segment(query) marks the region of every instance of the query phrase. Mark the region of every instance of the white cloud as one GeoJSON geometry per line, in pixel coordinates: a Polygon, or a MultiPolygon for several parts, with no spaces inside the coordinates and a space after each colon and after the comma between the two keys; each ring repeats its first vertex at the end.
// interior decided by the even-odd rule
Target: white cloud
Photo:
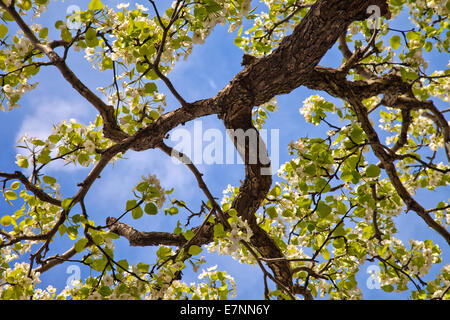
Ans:
{"type": "Polygon", "coordinates": [[[45,97],[32,102],[31,105],[34,112],[24,117],[22,124],[17,134],[17,140],[26,133],[30,136],[45,138],[49,135],[54,125],[64,120],[68,120],[74,118],[80,121],[85,122],[90,115],[92,119],[92,108],[85,104],[81,103],[78,101],[67,101],[60,98],[45,97]]]}
{"type": "Polygon", "coordinates": [[[218,87],[214,80],[212,79],[208,79],[208,82],[211,88],[213,89],[217,89],[218,87]]]}
{"type": "MultiPolygon", "coordinates": [[[[198,209],[192,203],[192,199],[198,199],[199,190],[192,174],[183,164],[177,165],[173,164],[169,157],[157,150],[149,150],[142,152],[135,152],[131,151],[125,154],[127,159],[122,159],[105,169],[100,178],[94,184],[88,194],[86,200],[86,204],[95,221],[100,224],[104,223],[106,217],[111,216],[116,218],[124,212],[125,206],[127,200],[135,199],[132,190],[141,179],[142,176],[149,174],[155,174],[159,179],[163,188],[167,190],[174,188],[174,194],[170,195],[170,199],[174,197],[180,200],[184,200],[194,210],[198,209]]],[[[176,220],[185,218],[181,209],[180,216],[166,216],[161,212],[155,216],[144,215],[141,219],[137,220],[132,219],[130,213],[122,220],[129,224],[141,231],[163,231],[172,232],[176,225],[176,220]]],[[[148,255],[149,248],[138,249],[134,248],[132,252],[142,256],[148,255]]],[[[163,207],[170,207],[169,198],[163,207]]]]}
{"type": "MultiPolygon", "coordinates": [[[[68,101],[58,97],[42,96],[31,101],[30,106],[31,112],[23,118],[22,123],[16,134],[16,141],[26,134],[30,137],[36,137],[42,139],[46,139],[51,133],[54,124],[57,124],[64,120],[76,119],[78,122],[87,124],[94,119],[94,113],[93,108],[86,104],[75,100],[68,101]]],[[[66,165],[61,161],[53,162],[46,170],[62,171],[71,171],[85,168],[80,166],[66,165]]],[[[18,153],[26,154],[24,149],[23,149],[17,149],[18,153]]]]}
{"type": "MultiPolygon", "coordinates": [[[[167,189],[173,188],[183,190],[187,197],[195,194],[193,188],[189,187],[195,180],[189,170],[182,164],[174,164],[170,158],[161,152],[156,150],[141,152],[127,151],[124,159],[119,161],[103,172],[102,177],[95,185],[102,185],[95,193],[104,200],[119,197],[121,201],[128,197],[129,193],[143,175],[156,174],[161,181],[163,187],[167,189]]],[[[41,97],[31,102],[31,111],[23,120],[21,125],[16,134],[16,141],[26,133],[31,137],[37,137],[45,140],[51,133],[54,124],[73,118],[82,123],[87,124],[94,119],[95,111],[91,106],[78,100],[67,101],[57,97],[41,97]]],[[[61,161],[57,161],[47,168],[48,171],[71,171],[85,168],[80,166],[66,165],[61,161]]],[[[22,148],[17,152],[25,152],[22,148]]]]}
{"type": "Polygon", "coordinates": [[[95,190],[91,190],[100,201],[116,201],[122,204],[132,196],[131,189],[140,181],[142,176],[149,174],[154,174],[160,179],[162,187],[168,190],[172,188],[181,191],[186,198],[182,200],[190,199],[197,191],[192,186],[197,184],[191,172],[182,164],[174,164],[169,157],[155,149],[142,152],[136,152],[130,151],[125,154],[125,159],[121,159],[112,166],[104,171],[100,180],[95,185],[95,190]]]}

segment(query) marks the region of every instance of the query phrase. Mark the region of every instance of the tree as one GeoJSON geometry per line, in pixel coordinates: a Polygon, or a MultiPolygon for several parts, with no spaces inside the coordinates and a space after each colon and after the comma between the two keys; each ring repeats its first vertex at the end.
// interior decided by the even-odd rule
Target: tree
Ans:
{"type": "Polygon", "coordinates": [[[22,95],[36,88],[32,77],[53,68],[99,113],[90,125],[65,121],[55,124],[51,135],[44,139],[24,136],[16,163],[21,169],[1,173],[4,197],[14,208],[7,214],[2,213],[0,235],[0,295],[2,299],[44,299],[193,298],[211,299],[232,297],[236,290],[234,280],[225,272],[211,268],[201,273],[199,283],[186,284],[182,276],[191,263],[196,271],[204,260],[199,258],[204,250],[230,255],[241,262],[256,265],[261,271],[265,298],[291,299],[300,298],[358,299],[362,297],[356,275],[365,261],[378,263],[380,287],[386,292],[409,290],[413,299],[449,299],[450,269],[446,264],[431,277],[426,276],[434,264],[442,264],[441,247],[431,240],[403,242],[397,238],[397,215],[416,214],[431,238],[435,233],[445,246],[450,243],[448,197],[450,146],[450,130],[446,117],[450,76],[449,69],[427,73],[426,53],[443,58],[449,49],[448,19],[450,7],[449,1],[373,0],[262,1],[258,5],[250,0],[176,0],[167,9],[151,0],[133,9],[128,3],[110,7],[98,0],[91,0],[87,10],[71,12],[51,28],[28,22],[47,10],[49,0],[0,0],[0,51],[1,109],[8,111],[17,108],[22,95]],[[199,211],[179,199],[165,200],[171,191],[165,191],[155,175],[144,176],[134,189],[135,198],[128,201],[123,211],[112,207],[110,217],[94,215],[87,209],[86,196],[105,168],[126,155],[127,151],[142,151],[156,148],[184,163],[193,174],[203,195],[199,211]],[[201,173],[187,155],[166,144],[168,131],[207,115],[217,115],[230,132],[254,133],[255,137],[233,135],[233,143],[245,162],[245,176],[240,186],[230,187],[221,202],[210,191],[201,173]],[[212,98],[188,102],[173,85],[169,75],[181,57],[187,59],[196,45],[202,44],[218,24],[229,25],[229,31],[236,33],[234,43],[244,51],[243,69],[212,98]],[[276,98],[302,86],[323,93],[306,98],[300,111],[306,121],[328,131],[324,137],[304,137],[289,145],[292,159],[279,168],[280,182],[273,183],[266,147],[258,133],[276,107],[276,98]],[[92,276],[61,292],[37,289],[40,275],[69,260],[91,268],[92,276]],[[97,71],[113,75],[110,85],[95,91],[82,82],[70,65],[70,52],[82,50],[97,71]],[[73,194],[61,194],[58,179],[45,174],[45,168],[62,161],[91,169],[73,194]],[[186,222],[171,226],[172,232],[141,230],[122,221],[126,215],[138,219],[145,213],[175,215],[180,211],[191,213],[186,222]],[[114,240],[120,238],[127,239],[130,246],[157,246],[156,257],[132,265],[114,252],[114,240]],[[336,69],[318,64],[336,44],[342,54],[342,63],[336,69]],[[430,208],[414,195],[422,190],[441,190],[441,200],[430,208]],[[396,30],[388,25],[403,13],[414,23],[412,29],[396,30]],[[162,85],[167,88],[180,106],[165,112],[162,85]],[[67,236],[73,243],[67,250],[51,255],[53,246],[67,236]],[[189,222],[196,215],[204,221],[194,228],[189,222]]]}

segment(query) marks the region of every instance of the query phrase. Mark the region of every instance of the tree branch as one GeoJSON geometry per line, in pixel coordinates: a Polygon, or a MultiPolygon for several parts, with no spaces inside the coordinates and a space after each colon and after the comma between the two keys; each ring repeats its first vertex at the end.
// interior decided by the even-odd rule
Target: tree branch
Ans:
{"type": "Polygon", "coordinates": [[[73,88],[95,107],[103,118],[104,127],[103,131],[106,137],[118,142],[119,142],[129,136],[126,133],[122,131],[118,125],[114,116],[114,108],[106,104],[88,88],[83,84],[67,65],[64,59],[63,59],[55,52],[51,46],[42,44],[27,24],[17,12],[12,4],[8,7],[4,6],[4,9],[8,12],[36,49],[45,54],[50,59],[51,63],[57,67],[65,79],[71,84],[73,88]]]}

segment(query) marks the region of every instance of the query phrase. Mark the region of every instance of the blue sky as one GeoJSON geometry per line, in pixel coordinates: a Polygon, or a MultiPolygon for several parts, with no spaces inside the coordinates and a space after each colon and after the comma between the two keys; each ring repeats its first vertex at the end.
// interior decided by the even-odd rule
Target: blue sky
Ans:
{"type": "MultiPolygon", "coordinates": [[[[0,171],[12,172],[18,169],[14,163],[17,151],[15,141],[26,131],[32,136],[45,137],[51,129],[51,124],[72,118],[86,124],[95,119],[95,110],[68,85],[55,68],[46,67],[34,79],[41,84],[31,93],[21,99],[22,107],[11,112],[0,114],[0,151],[0,171]]],[[[156,149],[139,153],[127,152],[127,160],[121,160],[106,169],[91,189],[86,199],[87,210],[97,224],[103,224],[107,216],[119,216],[123,211],[126,201],[133,198],[131,190],[141,177],[150,173],[157,175],[166,189],[175,188],[174,197],[185,201],[193,210],[197,209],[203,197],[191,172],[182,165],[176,165],[164,154],[156,149]]],[[[169,76],[175,87],[188,102],[213,96],[231,80],[241,69],[242,51],[233,44],[234,34],[228,34],[227,27],[217,26],[204,45],[196,46],[187,62],[180,61],[169,76]]],[[[265,129],[280,129],[280,164],[290,160],[287,150],[288,143],[303,136],[324,136],[324,130],[306,123],[298,110],[303,100],[312,94],[321,94],[299,87],[290,94],[278,97],[279,111],[270,115],[265,129]]],[[[207,263],[201,267],[206,268],[217,264],[219,269],[225,270],[235,278],[238,285],[238,299],[259,299],[263,297],[262,274],[259,268],[240,264],[229,257],[219,257],[215,255],[207,255],[207,263]]],[[[244,167],[240,165],[198,165],[213,195],[220,198],[227,185],[239,186],[244,176],[244,167]]],[[[448,263],[450,251],[445,241],[427,230],[425,223],[411,212],[398,217],[399,238],[406,242],[411,238],[422,240],[429,238],[438,243],[443,251],[443,260],[448,263]]],[[[111,74],[94,72],[83,57],[83,53],[72,53],[68,65],[91,90],[111,82],[111,74]]],[[[57,177],[64,195],[68,197],[76,192],[76,184],[84,179],[90,169],[58,165],[49,166],[45,173],[57,177]]],[[[137,221],[128,216],[123,220],[142,231],[172,231],[178,219],[183,222],[188,213],[182,212],[176,216],[170,217],[162,215],[146,216],[137,221]]],[[[128,258],[130,263],[144,262],[153,263],[155,248],[129,247],[127,240],[119,239],[116,243],[116,259],[128,258]]],[[[52,26],[55,20],[61,19],[69,5],[74,4],[87,7],[88,0],[80,1],[52,2],[49,11],[37,23],[52,26]]],[[[68,275],[66,271],[70,262],[56,267],[41,277],[43,287],[51,284],[60,289],[65,286],[68,275]]],[[[379,290],[368,290],[364,284],[368,276],[366,269],[370,264],[365,264],[358,275],[365,297],[372,299],[385,299],[406,298],[408,293],[386,294],[379,290]]],[[[415,197],[429,207],[449,196],[449,188],[436,192],[421,192],[415,197]]],[[[335,67],[341,63],[341,53],[334,47],[322,60],[320,65],[335,67]]],[[[202,118],[203,129],[216,128],[224,132],[222,122],[215,116],[202,118]]],[[[445,68],[449,57],[431,55],[429,70],[445,68]]],[[[62,239],[61,243],[54,243],[50,254],[65,252],[73,242],[62,239]]],[[[407,16],[403,16],[390,26],[405,29],[409,27],[407,16]]],[[[14,209],[0,199],[0,214],[11,214],[14,209]]],[[[168,95],[168,110],[178,107],[178,103],[168,95]]],[[[188,283],[195,280],[196,275],[186,271],[184,280],[188,283]]],[[[103,0],[104,4],[114,6],[122,1],[103,0]]],[[[82,269],[82,278],[89,275],[88,269],[82,269]]],[[[189,123],[184,127],[191,131],[193,124],[189,123]]],[[[200,219],[193,219],[193,226],[200,223],[200,219]]],[[[166,91],[162,83],[158,85],[162,92],[166,91]]],[[[431,273],[439,271],[441,266],[433,268],[431,273]]],[[[439,108],[446,107],[440,103],[439,108]]]]}

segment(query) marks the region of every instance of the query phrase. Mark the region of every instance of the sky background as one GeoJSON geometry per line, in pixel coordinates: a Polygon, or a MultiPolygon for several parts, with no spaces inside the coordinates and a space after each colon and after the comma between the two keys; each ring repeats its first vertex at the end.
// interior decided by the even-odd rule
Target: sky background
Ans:
{"type": "MultiPolygon", "coordinates": [[[[32,80],[41,83],[31,94],[25,95],[20,102],[21,107],[8,113],[0,113],[0,171],[13,172],[19,168],[15,164],[17,139],[26,132],[31,136],[46,138],[55,123],[73,118],[82,123],[87,124],[95,119],[95,109],[79,96],[54,67],[46,67],[32,80]]],[[[92,219],[98,224],[103,224],[108,216],[119,216],[123,211],[127,200],[133,199],[132,189],[144,174],[156,174],[165,189],[175,188],[173,197],[185,201],[195,212],[199,207],[200,201],[205,199],[191,172],[184,165],[175,165],[168,156],[157,150],[150,150],[139,153],[131,151],[126,153],[126,160],[121,160],[107,167],[88,193],[85,203],[92,219]]],[[[186,101],[193,101],[214,96],[222,88],[241,70],[242,51],[232,43],[236,33],[227,33],[228,26],[218,25],[204,45],[197,45],[187,61],[180,61],[169,75],[171,81],[186,101]]],[[[311,91],[302,87],[287,95],[278,97],[279,111],[269,115],[265,129],[278,129],[280,136],[279,164],[291,160],[287,151],[288,143],[306,135],[320,137],[325,135],[324,127],[317,127],[306,123],[298,111],[305,99],[313,94],[320,94],[327,98],[331,98],[325,94],[311,91]]],[[[238,286],[237,299],[263,299],[262,274],[258,267],[239,264],[230,257],[205,254],[207,261],[199,270],[216,265],[234,277],[238,286]]],[[[204,174],[205,181],[214,196],[221,199],[223,190],[229,185],[239,186],[244,176],[244,165],[198,165],[198,169],[204,174]]],[[[425,224],[414,212],[397,217],[398,237],[406,244],[410,238],[421,240],[429,238],[440,245],[443,252],[443,263],[449,263],[450,252],[448,246],[442,238],[428,231],[425,224]]],[[[76,184],[84,179],[91,168],[67,166],[57,163],[47,167],[44,173],[58,178],[63,196],[68,198],[76,192],[76,184]]],[[[69,66],[84,83],[92,89],[109,84],[112,78],[110,72],[101,73],[93,71],[82,52],[70,54],[69,66]]],[[[177,216],[170,217],[160,213],[156,216],[143,216],[138,222],[127,215],[123,221],[143,231],[173,231],[177,220],[184,222],[189,213],[181,211],[177,216]]],[[[117,239],[115,255],[117,261],[126,257],[130,263],[154,263],[156,247],[130,247],[126,239],[117,239]]],[[[51,3],[49,10],[37,22],[46,26],[53,26],[55,21],[63,18],[69,5],[76,4],[85,10],[89,1],[67,1],[51,3]]],[[[365,284],[369,275],[366,271],[370,263],[362,265],[357,278],[366,299],[406,299],[409,293],[385,293],[381,290],[369,290],[365,284]]],[[[65,263],[42,275],[41,288],[51,284],[60,290],[64,287],[69,274],[65,273],[71,263],[65,263]]],[[[432,192],[419,192],[415,197],[427,207],[432,207],[439,201],[447,199],[450,195],[448,188],[432,192]]],[[[449,60],[449,54],[427,54],[426,58],[430,63],[428,70],[444,69],[449,60]]],[[[320,62],[321,66],[338,67],[342,58],[335,45],[320,62]]],[[[225,132],[221,121],[215,116],[201,118],[203,129],[214,128],[225,132]]],[[[73,242],[64,238],[52,244],[50,255],[63,252],[72,246],[73,242]]],[[[392,28],[406,29],[410,27],[406,13],[391,23],[392,28]]],[[[7,204],[2,198],[0,202],[0,215],[13,213],[15,209],[7,204]]],[[[198,274],[193,274],[189,265],[183,279],[188,283],[195,280],[198,274]]],[[[178,103],[167,94],[167,111],[178,107],[178,103]]],[[[102,0],[105,5],[114,6],[122,1],[102,0]]],[[[82,267],[82,278],[90,275],[88,269],[82,267]]],[[[430,275],[440,270],[443,264],[432,268],[430,275]]],[[[201,224],[201,219],[193,219],[191,225],[201,224]]],[[[184,128],[192,131],[193,123],[188,123],[184,128]]],[[[163,84],[157,84],[162,92],[167,92],[163,84]]],[[[438,109],[446,108],[443,102],[438,103],[438,109]]],[[[341,106],[335,99],[329,99],[341,106]]],[[[280,180],[274,175],[274,182],[280,180]]],[[[162,1],[162,6],[169,1],[162,1]]],[[[425,280],[432,279],[428,275],[425,280]]]]}

